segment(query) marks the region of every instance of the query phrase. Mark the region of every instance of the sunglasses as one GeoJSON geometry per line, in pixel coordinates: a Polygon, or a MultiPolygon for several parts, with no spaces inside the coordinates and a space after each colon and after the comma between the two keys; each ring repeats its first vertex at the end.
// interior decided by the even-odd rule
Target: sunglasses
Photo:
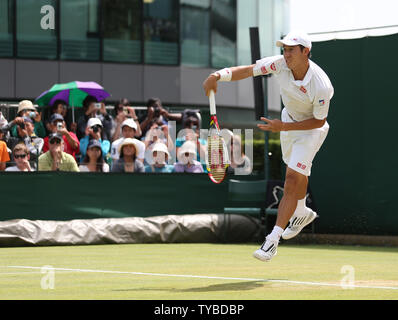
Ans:
{"type": "Polygon", "coordinates": [[[26,158],[27,154],[15,154],[14,157],[15,159],[19,159],[19,158],[23,159],[26,158]]]}
{"type": "Polygon", "coordinates": [[[51,139],[53,140],[49,141],[50,144],[55,144],[53,143],[60,144],[61,142],[61,140],[57,139],[51,139]]]}

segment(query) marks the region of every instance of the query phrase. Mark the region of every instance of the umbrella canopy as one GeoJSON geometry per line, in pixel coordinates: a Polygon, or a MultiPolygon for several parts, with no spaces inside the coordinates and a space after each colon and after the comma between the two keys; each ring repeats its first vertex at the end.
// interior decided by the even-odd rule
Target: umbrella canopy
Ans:
{"type": "Polygon", "coordinates": [[[73,107],[81,107],[84,99],[89,95],[93,96],[98,100],[96,101],[101,101],[110,96],[110,94],[104,90],[104,88],[95,82],[88,82],[75,81],[67,83],[61,84],[56,84],[36,98],[35,102],[40,106],[53,105],[56,100],[63,100],[68,104],[73,107]]]}

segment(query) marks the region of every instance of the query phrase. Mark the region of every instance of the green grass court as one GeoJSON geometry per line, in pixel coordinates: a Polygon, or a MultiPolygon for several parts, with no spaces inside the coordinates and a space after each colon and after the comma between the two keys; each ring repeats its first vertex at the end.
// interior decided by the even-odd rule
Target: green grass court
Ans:
{"type": "Polygon", "coordinates": [[[398,299],[398,248],[310,245],[294,245],[281,244],[278,249],[278,254],[270,263],[263,263],[251,257],[252,252],[257,248],[257,244],[130,244],[132,245],[69,246],[0,248],[0,299],[96,299],[185,300],[238,300],[295,299],[398,299]],[[355,288],[344,290],[341,286],[341,281],[348,273],[341,273],[343,266],[349,266],[355,273],[355,288]],[[43,265],[54,267],[53,276],[54,289],[41,287],[51,275],[48,271],[41,273],[43,265]]]}

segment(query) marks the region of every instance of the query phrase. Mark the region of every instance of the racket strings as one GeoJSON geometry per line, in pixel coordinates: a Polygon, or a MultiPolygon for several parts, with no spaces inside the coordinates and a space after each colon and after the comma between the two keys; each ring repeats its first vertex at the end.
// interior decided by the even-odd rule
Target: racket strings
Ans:
{"type": "Polygon", "coordinates": [[[224,145],[221,137],[215,135],[208,138],[208,160],[209,170],[213,178],[217,181],[221,181],[224,179],[226,170],[229,165],[224,157],[224,145]]]}

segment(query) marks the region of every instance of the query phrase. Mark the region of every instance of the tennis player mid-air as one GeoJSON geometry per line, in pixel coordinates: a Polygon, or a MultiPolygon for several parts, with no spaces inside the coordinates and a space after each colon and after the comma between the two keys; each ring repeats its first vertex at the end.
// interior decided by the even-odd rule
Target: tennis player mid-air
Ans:
{"type": "Polygon", "coordinates": [[[259,249],[254,252],[254,257],[263,261],[269,261],[277,252],[277,247],[281,236],[285,239],[291,239],[316,218],[317,214],[306,206],[306,196],[308,181],[311,171],[312,161],[326,138],[329,126],[326,120],[328,114],[329,104],[334,92],[333,86],[325,72],[317,65],[309,59],[312,45],[307,34],[300,32],[290,32],[283,40],[277,41],[276,45],[283,48],[283,55],[267,57],[257,61],[253,65],[225,68],[209,75],[203,84],[206,95],[211,90],[217,91],[217,81],[235,81],[254,76],[274,74],[279,81],[282,100],[284,107],[281,116],[281,120],[261,117],[264,124],[257,124],[262,131],[280,132],[280,136],[283,159],[287,166],[283,197],[280,201],[276,223],[271,233],[267,235],[264,242],[259,249]],[[286,228],[289,221],[290,225],[286,228]]]}

